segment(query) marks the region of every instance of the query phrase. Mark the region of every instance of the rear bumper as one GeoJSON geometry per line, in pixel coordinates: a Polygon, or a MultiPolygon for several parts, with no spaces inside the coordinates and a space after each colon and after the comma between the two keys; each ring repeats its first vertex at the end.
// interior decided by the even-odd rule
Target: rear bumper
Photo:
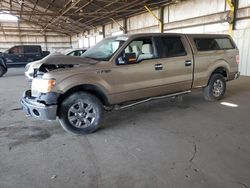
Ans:
{"type": "Polygon", "coordinates": [[[21,103],[23,111],[28,115],[34,117],[35,117],[41,120],[56,120],[57,114],[57,105],[46,105],[42,103],[36,101],[36,98],[31,97],[30,92],[31,91],[26,91],[23,95],[21,99],[21,103]]]}
{"type": "Polygon", "coordinates": [[[240,76],[240,72],[232,72],[234,73],[230,73],[228,77],[228,81],[234,80],[239,78],[240,76]]]}

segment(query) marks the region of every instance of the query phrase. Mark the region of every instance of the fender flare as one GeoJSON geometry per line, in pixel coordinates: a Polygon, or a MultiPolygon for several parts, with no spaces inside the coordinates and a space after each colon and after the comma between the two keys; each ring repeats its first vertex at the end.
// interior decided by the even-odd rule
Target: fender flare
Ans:
{"type": "Polygon", "coordinates": [[[107,97],[104,91],[99,87],[95,85],[91,84],[81,84],[83,85],[78,85],[74,86],[69,89],[63,94],[62,93],[58,99],[58,105],[60,105],[64,99],[73,93],[79,91],[85,91],[94,95],[100,99],[104,106],[105,105],[109,105],[109,102],[107,97]]]}

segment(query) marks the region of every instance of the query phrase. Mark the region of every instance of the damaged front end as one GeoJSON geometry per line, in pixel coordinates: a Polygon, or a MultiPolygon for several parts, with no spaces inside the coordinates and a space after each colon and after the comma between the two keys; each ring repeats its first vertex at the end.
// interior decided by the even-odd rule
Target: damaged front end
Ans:
{"type": "Polygon", "coordinates": [[[39,61],[34,62],[27,64],[25,74],[28,81],[32,81],[32,79],[40,75],[42,75],[49,72],[57,70],[62,70],[71,68],[78,67],[86,66],[96,64],[98,61],[91,59],[80,57],[67,56],[63,55],[56,54],[52,54],[39,61]]]}
{"type": "Polygon", "coordinates": [[[31,91],[32,90],[27,90],[23,95],[21,99],[21,103],[23,111],[29,116],[35,117],[41,120],[56,120],[57,112],[57,100],[59,96],[57,93],[40,93],[39,96],[35,97],[32,96],[31,91]]]}
{"type": "Polygon", "coordinates": [[[78,65],[66,64],[43,64],[38,68],[34,68],[32,76],[32,78],[35,78],[40,76],[40,77],[44,75],[46,73],[56,70],[60,70],[72,68],[78,65]]]}
{"type": "Polygon", "coordinates": [[[90,66],[90,64],[97,63],[91,60],[85,58],[79,57],[75,57],[61,56],[55,55],[57,56],[52,56],[48,57],[29,66],[29,69],[32,69],[32,79],[31,90],[25,91],[21,99],[22,110],[23,109],[27,115],[35,117],[42,120],[56,120],[58,104],[57,103],[61,93],[57,93],[60,91],[54,90],[56,86],[58,80],[56,80],[56,73],[52,74],[53,71],[58,71],[59,73],[67,69],[73,69],[71,68],[90,66]],[[52,78],[48,78],[48,74],[52,75],[52,78]]]}

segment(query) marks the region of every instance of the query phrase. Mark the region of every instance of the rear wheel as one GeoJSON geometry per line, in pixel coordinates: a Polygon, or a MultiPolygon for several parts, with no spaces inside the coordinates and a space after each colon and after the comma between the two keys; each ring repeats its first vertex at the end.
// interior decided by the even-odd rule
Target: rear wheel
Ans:
{"type": "Polygon", "coordinates": [[[6,68],[4,68],[1,64],[0,67],[0,77],[1,77],[7,72],[6,68]]]}
{"type": "Polygon", "coordinates": [[[203,93],[204,97],[207,101],[216,101],[222,99],[225,93],[226,89],[226,82],[224,76],[220,74],[213,74],[211,77],[209,82],[207,86],[203,89],[203,93]]]}
{"type": "Polygon", "coordinates": [[[103,111],[103,106],[99,99],[93,95],[90,94],[85,92],[78,92],[74,93],[63,101],[60,107],[58,117],[59,115],[59,120],[64,130],[70,133],[77,134],[82,134],[91,133],[95,131],[100,127],[100,123],[102,119],[103,111]]]}

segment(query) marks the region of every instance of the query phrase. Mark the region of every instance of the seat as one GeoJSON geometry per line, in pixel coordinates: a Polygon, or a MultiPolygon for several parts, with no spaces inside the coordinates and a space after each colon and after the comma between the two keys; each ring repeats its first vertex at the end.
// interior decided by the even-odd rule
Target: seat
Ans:
{"type": "Polygon", "coordinates": [[[138,60],[138,61],[144,59],[150,59],[154,57],[152,45],[150,44],[144,44],[142,47],[142,53],[139,55],[138,60]]]}
{"type": "Polygon", "coordinates": [[[135,44],[132,48],[133,53],[137,54],[136,55],[136,59],[138,59],[138,58],[141,53],[141,52],[140,48],[136,45],[135,44]]]}
{"type": "Polygon", "coordinates": [[[125,53],[132,53],[133,51],[131,46],[127,46],[125,49],[125,53]]]}

